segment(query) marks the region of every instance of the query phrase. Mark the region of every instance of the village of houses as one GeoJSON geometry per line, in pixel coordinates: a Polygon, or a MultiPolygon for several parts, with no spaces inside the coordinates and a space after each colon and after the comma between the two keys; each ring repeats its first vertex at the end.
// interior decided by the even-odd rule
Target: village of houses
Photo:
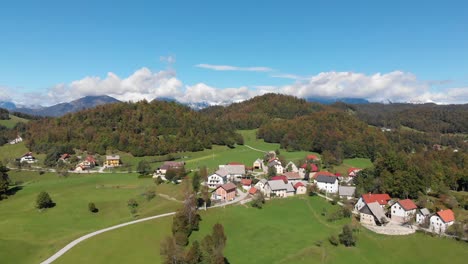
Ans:
{"type": "MultiPolygon", "coordinates": [[[[357,168],[350,168],[347,175],[334,174],[327,171],[320,171],[317,165],[319,158],[315,155],[307,155],[304,164],[296,164],[290,162],[284,166],[276,156],[271,151],[269,160],[258,159],[254,161],[251,167],[236,162],[220,165],[218,169],[208,177],[205,183],[212,191],[211,199],[215,203],[231,203],[237,199],[243,199],[250,202],[256,195],[262,195],[267,199],[278,199],[290,197],[297,195],[308,195],[310,186],[314,185],[319,191],[321,196],[332,201],[332,197],[337,197],[343,201],[355,202],[353,213],[358,216],[362,225],[378,233],[392,235],[402,235],[414,233],[419,228],[438,234],[444,234],[448,227],[454,223],[455,219],[453,211],[449,209],[431,213],[427,208],[418,208],[412,200],[408,199],[399,200],[393,199],[387,194],[364,194],[359,197],[355,197],[356,188],[353,184],[353,179],[361,169],[357,168]],[[276,175],[268,179],[263,177],[273,169],[276,175]]],[[[158,169],[154,177],[163,176],[166,171],[172,168],[179,168],[185,164],[178,162],[168,161],[158,169]]]]}
{"type": "MultiPolygon", "coordinates": [[[[256,195],[261,195],[266,199],[278,199],[290,197],[297,195],[308,195],[311,185],[319,190],[319,195],[329,200],[338,198],[343,201],[354,202],[354,208],[353,213],[357,216],[364,227],[381,234],[402,235],[414,233],[417,228],[437,234],[444,234],[448,227],[455,223],[454,212],[449,209],[431,213],[427,208],[420,208],[410,199],[397,200],[384,193],[377,194],[369,193],[356,198],[355,193],[356,188],[353,184],[353,180],[361,169],[357,168],[350,168],[347,175],[334,174],[327,171],[320,171],[317,163],[321,160],[315,155],[307,155],[304,164],[297,164],[290,162],[284,166],[276,156],[274,152],[269,152],[266,160],[260,159],[255,160],[251,166],[235,162],[221,165],[213,174],[209,175],[203,184],[211,189],[211,200],[217,204],[251,201],[256,195]],[[266,177],[272,170],[276,176],[271,176],[267,181],[266,177]]],[[[153,178],[161,177],[164,181],[167,170],[184,168],[185,163],[176,161],[166,161],[153,173],[153,178]]],[[[97,162],[93,156],[89,155],[81,160],[76,166],[74,172],[83,172],[88,171],[96,166],[97,162]]],[[[121,165],[120,155],[107,155],[102,168],[117,167],[121,165]]],[[[38,162],[29,151],[17,160],[23,163],[33,163],[38,162]]],[[[64,162],[70,158],[70,154],[64,154],[58,159],[64,162]]]]}

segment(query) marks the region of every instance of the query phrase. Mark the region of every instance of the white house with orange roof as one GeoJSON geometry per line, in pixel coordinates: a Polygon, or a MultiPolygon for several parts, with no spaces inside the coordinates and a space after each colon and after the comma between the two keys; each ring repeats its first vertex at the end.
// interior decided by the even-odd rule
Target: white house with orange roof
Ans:
{"type": "Polygon", "coordinates": [[[401,223],[407,222],[411,220],[411,218],[415,217],[417,208],[416,204],[411,200],[409,199],[403,199],[405,200],[400,200],[394,203],[391,207],[391,220],[401,223]]]}
{"type": "Polygon", "coordinates": [[[455,219],[455,217],[453,211],[449,209],[445,209],[447,210],[442,210],[430,217],[430,224],[429,229],[437,233],[445,233],[445,232],[449,226],[450,226],[454,223],[455,219]]]}

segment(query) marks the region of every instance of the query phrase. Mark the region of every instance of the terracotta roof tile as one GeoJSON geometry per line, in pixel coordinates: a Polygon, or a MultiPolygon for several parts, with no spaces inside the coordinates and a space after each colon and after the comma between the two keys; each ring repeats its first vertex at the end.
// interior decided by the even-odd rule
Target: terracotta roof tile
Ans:
{"type": "Polygon", "coordinates": [[[363,194],[362,197],[365,203],[368,204],[373,202],[377,202],[381,205],[386,205],[391,198],[390,197],[388,194],[363,194]]]}
{"type": "Polygon", "coordinates": [[[445,223],[451,222],[455,220],[455,217],[453,211],[449,209],[445,210],[442,210],[436,213],[445,223]]]}
{"type": "Polygon", "coordinates": [[[252,184],[252,180],[250,179],[241,179],[241,184],[246,186],[250,186],[252,184]]]}
{"type": "Polygon", "coordinates": [[[412,209],[417,209],[417,207],[415,203],[411,200],[410,199],[406,199],[404,200],[399,200],[398,202],[405,211],[414,210],[412,209]]]}
{"type": "Polygon", "coordinates": [[[301,182],[297,182],[294,186],[295,190],[296,189],[300,187],[305,185],[301,182]]]}
{"type": "Polygon", "coordinates": [[[256,193],[258,191],[255,187],[251,187],[249,191],[249,194],[253,194],[252,195],[256,193]]]}

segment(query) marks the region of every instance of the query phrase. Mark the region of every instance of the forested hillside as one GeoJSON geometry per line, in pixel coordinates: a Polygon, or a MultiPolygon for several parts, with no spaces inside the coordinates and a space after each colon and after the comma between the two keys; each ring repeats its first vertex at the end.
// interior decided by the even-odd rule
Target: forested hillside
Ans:
{"type": "Polygon", "coordinates": [[[306,100],[291,96],[276,94],[265,94],[240,103],[234,103],[226,107],[220,106],[214,106],[201,110],[201,113],[215,119],[221,119],[228,122],[238,129],[252,129],[260,127],[261,125],[269,122],[274,119],[291,119],[296,117],[305,115],[322,110],[330,107],[314,103],[305,102],[306,100]]]}
{"type": "Polygon", "coordinates": [[[273,121],[262,125],[258,131],[258,136],[268,142],[280,143],[283,148],[294,150],[304,150],[317,152],[321,153],[327,151],[332,153],[334,158],[339,162],[344,158],[364,157],[374,160],[377,154],[386,150],[388,143],[386,138],[380,130],[368,126],[368,125],[345,112],[336,112],[323,111],[289,120],[279,121],[273,121]]]}
{"type": "Polygon", "coordinates": [[[38,152],[46,152],[55,146],[66,146],[103,154],[108,150],[118,150],[130,153],[137,156],[167,154],[173,152],[202,150],[215,144],[232,146],[236,143],[242,143],[242,137],[236,133],[229,123],[218,120],[213,120],[185,106],[172,102],[155,101],[150,103],[144,101],[136,103],[121,103],[105,105],[56,118],[51,118],[30,122],[26,138],[28,147],[32,150],[38,152]]]}
{"type": "Polygon", "coordinates": [[[468,133],[468,104],[462,105],[447,105],[425,104],[420,105],[395,103],[391,104],[380,104],[375,103],[371,104],[347,105],[348,108],[354,110],[360,119],[371,125],[382,127],[396,128],[403,126],[426,132],[451,133],[468,133]]]}

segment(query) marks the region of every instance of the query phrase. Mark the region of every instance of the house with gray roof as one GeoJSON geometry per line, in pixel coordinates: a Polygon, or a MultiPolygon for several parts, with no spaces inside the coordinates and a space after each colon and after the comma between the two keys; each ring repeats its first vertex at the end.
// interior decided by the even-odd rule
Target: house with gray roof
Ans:
{"type": "Polygon", "coordinates": [[[372,202],[374,203],[369,203],[364,206],[359,210],[360,216],[360,222],[364,224],[371,225],[382,225],[388,222],[389,221],[388,219],[385,215],[385,213],[383,209],[378,202],[372,202]]]}
{"type": "Polygon", "coordinates": [[[326,192],[327,193],[337,193],[339,185],[338,184],[338,177],[334,176],[331,176],[319,175],[315,180],[318,189],[326,192]]]}
{"type": "Polygon", "coordinates": [[[356,187],[352,186],[339,186],[338,191],[338,195],[339,193],[340,198],[348,199],[352,199],[354,196],[356,187]]]}
{"type": "Polygon", "coordinates": [[[430,212],[427,208],[421,208],[416,211],[416,223],[420,225],[425,223],[429,217],[431,213],[430,212]]]}
{"type": "Polygon", "coordinates": [[[295,194],[295,190],[291,183],[286,183],[282,180],[269,180],[271,181],[267,181],[264,187],[264,194],[268,197],[274,197],[272,196],[279,197],[287,197],[292,196],[295,194]]]}
{"type": "Polygon", "coordinates": [[[221,165],[220,164],[219,169],[222,170],[226,171],[226,176],[229,181],[233,181],[238,182],[243,178],[244,178],[246,174],[246,170],[245,165],[221,165]]]}

